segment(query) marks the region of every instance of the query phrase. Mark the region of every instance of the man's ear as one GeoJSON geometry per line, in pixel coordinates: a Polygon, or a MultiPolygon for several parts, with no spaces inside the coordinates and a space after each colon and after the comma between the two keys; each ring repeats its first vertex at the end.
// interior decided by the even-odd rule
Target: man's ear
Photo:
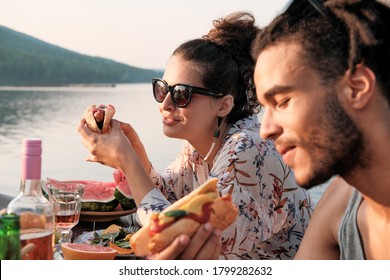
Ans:
{"type": "Polygon", "coordinates": [[[354,73],[348,70],[345,77],[347,79],[347,83],[349,88],[348,92],[347,97],[349,104],[351,104],[354,109],[361,109],[365,107],[372,97],[375,88],[376,82],[376,77],[372,70],[363,64],[358,64],[354,73]]]}
{"type": "Polygon", "coordinates": [[[234,105],[234,98],[232,95],[228,94],[228,95],[222,97],[221,100],[220,106],[218,112],[218,116],[223,117],[224,117],[229,114],[232,109],[234,105]]]}

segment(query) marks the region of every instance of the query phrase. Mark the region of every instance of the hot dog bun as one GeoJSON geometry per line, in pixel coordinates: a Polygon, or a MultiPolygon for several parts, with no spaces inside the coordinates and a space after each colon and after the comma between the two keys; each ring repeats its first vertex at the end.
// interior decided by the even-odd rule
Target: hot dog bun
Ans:
{"type": "Polygon", "coordinates": [[[217,177],[209,180],[197,189],[168,207],[162,213],[156,213],[151,216],[151,221],[149,225],[142,228],[136,233],[132,237],[130,241],[132,247],[136,255],[141,256],[145,256],[160,252],[173,242],[175,238],[181,234],[193,235],[203,223],[210,221],[216,229],[223,230],[235,221],[238,211],[231,201],[231,196],[219,197],[216,188],[218,180],[217,177]],[[181,215],[183,211],[187,214],[181,215]],[[179,216],[181,217],[171,217],[174,216],[179,216]]]}
{"type": "Polygon", "coordinates": [[[99,134],[104,134],[108,133],[111,129],[110,122],[116,111],[114,107],[111,104],[105,105],[102,104],[98,106],[92,105],[87,108],[86,109],[84,113],[84,119],[85,117],[87,127],[92,131],[99,134]]]}

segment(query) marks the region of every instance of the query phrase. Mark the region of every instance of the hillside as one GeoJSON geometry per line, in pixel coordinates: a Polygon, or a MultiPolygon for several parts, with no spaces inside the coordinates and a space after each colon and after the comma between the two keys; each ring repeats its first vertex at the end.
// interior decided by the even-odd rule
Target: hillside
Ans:
{"type": "Polygon", "coordinates": [[[161,71],[138,68],[121,63],[116,62],[112,60],[84,55],[50,44],[35,38],[0,25],[0,86],[66,85],[67,84],[104,84],[133,83],[150,82],[152,77],[161,76],[161,71]]]}

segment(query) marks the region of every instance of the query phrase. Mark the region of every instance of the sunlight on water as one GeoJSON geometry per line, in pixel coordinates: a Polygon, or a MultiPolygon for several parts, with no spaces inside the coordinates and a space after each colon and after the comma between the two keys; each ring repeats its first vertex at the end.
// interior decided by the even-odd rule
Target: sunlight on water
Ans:
{"type": "Polygon", "coordinates": [[[162,170],[174,157],[178,151],[181,144],[179,140],[166,138],[163,134],[160,115],[157,108],[157,104],[152,97],[149,84],[140,84],[138,85],[124,85],[113,88],[44,88],[40,90],[34,89],[0,91],[0,151],[1,155],[0,172],[0,192],[12,195],[18,194],[19,189],[20,167],[20,158],[22,139],[28,137],[37,137],[43,140],[42,178],[48,177],[62,180],[69,179],[79,179],[105,181],[113,181],[112,169],[96,163],[84,162],[88,152],[81,142],[81,138],[76,130],[78,123],[83,116],[84,111],[90,104],[111,103],[116,107],[117,111],[115,117],[132,124],[138,132],[146,147],[148,154],[157,170],[162,170]]]}
{"type": "MultiPolygon", "coordinates": [[[[78,123],[83,116],[85,108],[92,104],[113,104],[117,111],[115,117],[134,126],[143,141],[151,161],[156,169],[161,172],[174,159],[181,147],[181,140],[167,138],[163,135],[160,115],[158,111],[158,106],[151,94],[151,84],[137,84],[133,85],[120,85],[113,88],[92,88],[88,87],[70,88],[32,88],[0,90],[0,151],[1,155],[0,168],[0,192],[15,196],[19,192],[20,164],[20,158],[22,139],[28,137],[37,137],[43,140],[42,178],[52,178],[62,180],[70,180],[74,179],[83,180],[113,181],[112,169],[96,163],[85,162],[85,158],[88,154],[86,149],[81,142],[81,138],[76,130],[78,123]]],[[[323,187],[318,187],[312,191],[313,200],[317,201],[323,191],[323,187]]]]}

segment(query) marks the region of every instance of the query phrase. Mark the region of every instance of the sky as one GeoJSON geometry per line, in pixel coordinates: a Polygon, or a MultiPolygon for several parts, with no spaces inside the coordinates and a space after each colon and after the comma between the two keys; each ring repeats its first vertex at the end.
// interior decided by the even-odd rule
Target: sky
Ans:
{"type": "Polygon", "coordinates": [[[167,61],[176,47],[188,40],[198,38],[207,33],[212,27],[212,21],[221,18],[234,11],[247,11],[253,14],[259,27],[265,26],[284,6],[288,0],[141,0],[0,0],[0,24],[16,31],[21,32],[52,44],[87,55],[107,58],[133,66],[150,69],[164,69],[167,61]]]}

